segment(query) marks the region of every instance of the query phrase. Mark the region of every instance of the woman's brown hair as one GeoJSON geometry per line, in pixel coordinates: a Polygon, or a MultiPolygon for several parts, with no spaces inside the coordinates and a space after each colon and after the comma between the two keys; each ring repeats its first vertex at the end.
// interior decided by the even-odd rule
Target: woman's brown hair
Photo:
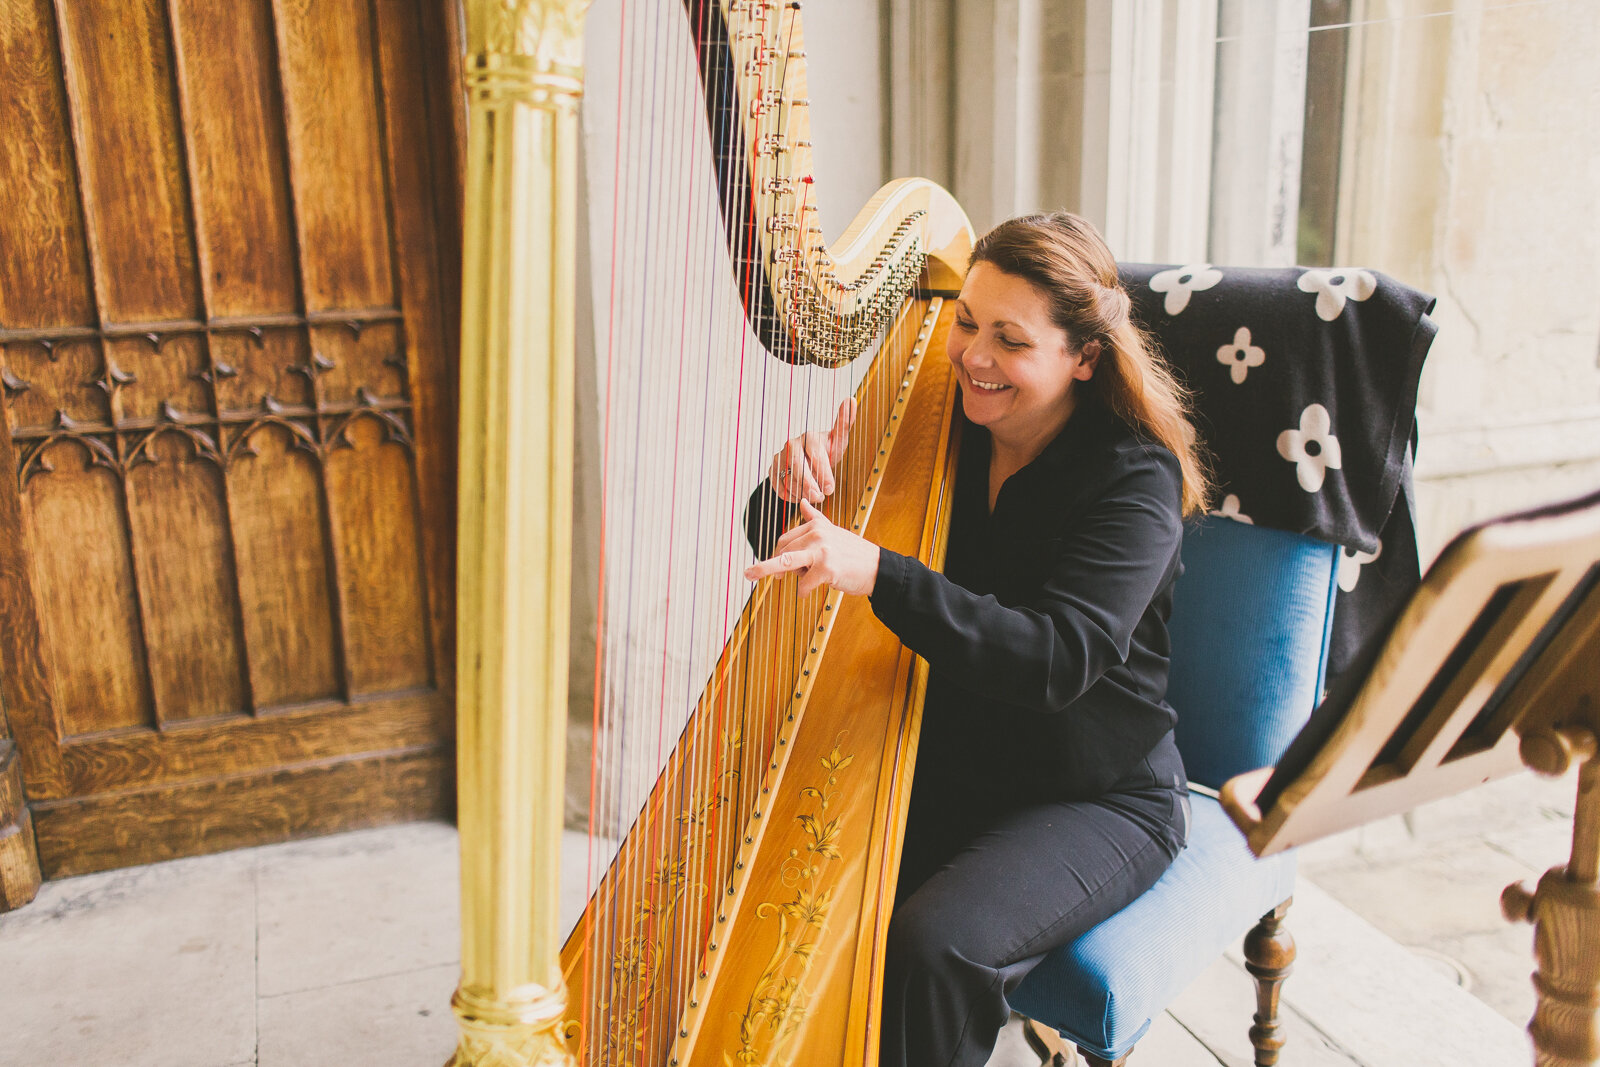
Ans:
{"type": "Polygon", "coordinates": [[[1141,329],[1130,319],[1131,299],[1120,284],[1114,257],[1100,234],[1087,220],[1068,212],[1018,217],[999,224],[976,242],[970,263],[987,262],[1003,272],[1026,279],[1047,296],[1054,324],[1065,331],[1074,349],[1099,341],[1100,355],[1092,378],[1080,385],[1088,396],[1098,401],[1135,430],[1170,450],[1179,459],[1182,475],[1182,512],[1189,517],[1205,509],[1210,483],[1189,413],[1188,394],[1141,329]]]}

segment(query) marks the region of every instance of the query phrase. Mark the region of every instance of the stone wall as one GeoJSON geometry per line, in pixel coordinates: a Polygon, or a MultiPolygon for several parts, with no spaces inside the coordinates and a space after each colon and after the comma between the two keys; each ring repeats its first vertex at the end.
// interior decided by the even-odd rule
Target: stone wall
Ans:
{"type": "Polygon", "coordinates": [[[1438,296],[1439,335],[1431,352],[1419,402],[1419,530],[1425,561],[1462,525],[1502,511],[1600,487],[1600,151],[1600,63],[1600,8],[1586,0],[1497,7],[1459,2],[1446,17],[1412,18],[1416,4],[1374,1],[1355,5],[1355,21],[1369,23],[1352,35],[1348,120],[1341,178],[1339,261],[1376,267],[1438,296]]]}

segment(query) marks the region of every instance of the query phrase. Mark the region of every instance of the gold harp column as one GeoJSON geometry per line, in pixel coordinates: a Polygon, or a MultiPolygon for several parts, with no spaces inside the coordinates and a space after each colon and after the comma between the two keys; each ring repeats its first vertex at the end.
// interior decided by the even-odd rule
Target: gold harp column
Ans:
{"type": "Polygon", "coordinates": [[[589,0],[466,0],[469,122],[464,226],[458,546],[458,753],[462,896],[462,979],[452,1003],[462,1033],[452,1064],[458,1067],[517,1067],[574,1063],[558,1029],[567,1001],[559,970],[558,911],[567,667],[573,408],[575,186],[583,20],[589,0]]]}

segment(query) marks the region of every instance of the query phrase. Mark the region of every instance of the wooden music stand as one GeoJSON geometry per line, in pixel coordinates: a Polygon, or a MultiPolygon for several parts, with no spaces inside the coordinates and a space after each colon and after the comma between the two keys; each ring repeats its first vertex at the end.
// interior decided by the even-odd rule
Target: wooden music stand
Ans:
{"type": "Polygon", "coordinates": [[[1569,502],[1501,518],[1466,530],[1446,547],[1366,663],[1346,672],[1277,765],[1233,778],[1222,790],[1222,802],[1257,855],[1269,855],[1508,775],[1524,767],[1554,776],[1580,764],[1571,860],[1545,873],[1536,890],[1514,883],[1500,897],[1508,920],[1534,922],[1537,1007],[1529,1028],[1540,1067],[1577,1067],[1600,1059],[1600,742],[1600,492],[1569,502]]]}

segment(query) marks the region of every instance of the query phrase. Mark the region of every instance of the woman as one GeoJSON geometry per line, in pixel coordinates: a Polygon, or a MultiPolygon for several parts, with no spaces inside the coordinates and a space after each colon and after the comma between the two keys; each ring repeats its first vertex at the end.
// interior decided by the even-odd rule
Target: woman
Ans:
{"type": "Polygon", "coordinates": [[[803,522],[777,540],[769,559],[746,570],[747,578],[798,572],[802,592],[823,585],[870,598],[875,614],[931,667],[885,976],[881,1064],[926,1067],[984,1064],[1009,1013],[1007,996],[1044,954],[1096,925],[1152,886],[1183,846],[1189,822],[1184,770],[1171,735],[1175,714],[1165,703],[1169,645],[1166,627],[1179,561],[1182,516],[1202,510],[1206,486],[1180,389],[1129,318],[1130,300],[1119,285],[1113,257],[1090,223],[1065,213],[1013,219],[977,243],[946,347],[961,389],[964,427],[946,565],[942,574],[833,525],[815,507],[829,490],[854,411],[847,400],[831,433],[805,434],[785,444],[750,510],[770,514],[771,494],[799,506],[803,522]]]}

